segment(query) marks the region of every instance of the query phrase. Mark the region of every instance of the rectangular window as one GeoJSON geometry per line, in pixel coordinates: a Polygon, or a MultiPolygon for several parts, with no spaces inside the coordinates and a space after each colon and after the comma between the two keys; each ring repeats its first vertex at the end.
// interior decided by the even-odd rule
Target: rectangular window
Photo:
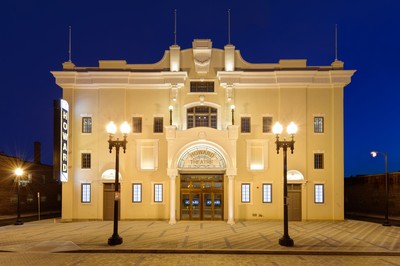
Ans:
{"type": "Polygon", "coordinates": [[[241,133],[250,133],[251,131],[251,122],[250,124],[251,120],[250,117],[241,117],[241,133]]]}
{"type": "Polygon", "coordinates": [[[142,117],[133,117],[133,121],[132,126],[133,124],[132,131],[134,133],[142,133],[142,117]]]}
{"type": "Polygon", "coordinates": [[[324,117],[314,117],[314,133],[324,133],[324,117]]]}
{"type": "Polygon", "coordinates": [[[162,202],[163,200],[163,184],[154,184],[154,202],[162,202]]]}
{"type": "Polygon", "coordinates": [[[324,203],[324,185],[322,184],[315,184],[314,189],[314,202],[318,204],[324,203]]]}
{"type": "Polygon", "coordinates": [[[263,133],[271,133],[272,131],[272,117],[263,117],[263,133]]]}
{"type": "Polygon", "coordinates": [[[163,117],[154,117],[154,125],[153,132],[156,133],[163,133],[163,117]]]}
{"type": "Polygon", "coordinates": [[[91,201],[91,184],[89,183],[82,183],[81,186],[81,202],[84,203],[90,203],[91,201]]]}
{"type": "Polygon", "coordinates": [[[243,183],[241,186],[241,202],[244,203],[250,203],[250,184],[248,183],[243,183]]]}
{"type": "Polygon", "coordinates": [[[82,133],[92,133],[92,117],[82,117],[82,133]]]}
{"type": "Polygon", "coordinates": [[[90,169],[91,167],[91,153],[82,153],[81,156],[81,169],[90,169]]]}
{"type": "Polygon", "coordinates": [[[272,184],[263,184],[263,203],[272,203],[272,184]]]}
{"type": "Polygon", "coordinates": [[[208,82],[202,81],[204,82],[198,81],[193,81],[191,82],[190,83],[190,92],[214,92],[214,82],[208,82]]]}
{"type": "Polygon", "coordinates": [[[137,203],[141,203],[142,201],[142,184],[140,183],[134,183],[132,186],[132,202],[137,203]]]}
{"type": "Polygon", "coordinates": [[[315,153],[314,156],[314,169],[324,169],[324,154],[322,153],[315,153]]]}

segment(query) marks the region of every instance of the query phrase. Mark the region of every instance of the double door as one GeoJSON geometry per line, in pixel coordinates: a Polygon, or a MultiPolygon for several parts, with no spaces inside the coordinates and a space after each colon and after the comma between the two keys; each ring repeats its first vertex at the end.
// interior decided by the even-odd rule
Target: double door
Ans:
{"type": "Polygon", "coordinates": [[[196,192],[181,192],[181,220],[223,220],[223,193],[213,192],[205,192],[200,191],[196,192]]]}
{"type": "Polygon", "coordinates": [[[223,213],[224,208],[223,203],[224,196],[223,175],[221,174],[182,174],[180,178],[180,208],[181,220],[224,220],[223,213]]]}

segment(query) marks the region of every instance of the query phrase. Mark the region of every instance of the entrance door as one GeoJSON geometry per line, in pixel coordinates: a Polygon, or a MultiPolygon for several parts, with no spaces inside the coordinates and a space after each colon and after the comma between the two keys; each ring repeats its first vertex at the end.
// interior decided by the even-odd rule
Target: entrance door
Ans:
{"type": "MultiPolygon", "coordinates": [[[[108,221],[110,221],[114,219],[114,202],[115,188],[115,184],[113,183],[104,183],[103,194],[103,220],[108,221]]],[[[120,215],[120,205],[119,206],[119,217],[120,215]]],[[[119,203],[120,204],[120,200],[119,203]]]]}
{"type": "Polygon", "coordinates": [[[288,220],[291,221],[300,221],[302,220],[301,211],[301,185],[299,184],[289,184],[288,187],[288,220]]]}
{"type": "Polygon", "coordinates": [[[223,175],[181,175],[181,220],[223,220],[223,175]]]}
{"type": "Polygon", "coordinates": [[[222,220],[223,215],[222,202],[222,193],[203,193],[203,219],[201,220],[222,220]]]}
{"type": "Polygon", "coordinates": [[[185,194],[187,193],[181,193],[181,219],[184,220],[200,220],[201,218],[202,202],[200,196],[202,194],[196,193],[191,193],[185,194]]]}

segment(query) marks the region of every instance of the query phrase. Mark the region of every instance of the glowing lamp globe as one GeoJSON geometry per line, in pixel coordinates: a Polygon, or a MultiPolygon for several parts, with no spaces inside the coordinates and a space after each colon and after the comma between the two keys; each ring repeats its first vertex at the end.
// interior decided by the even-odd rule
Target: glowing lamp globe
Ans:
{"type": "Polygon", "coordinates": [[[107,133],[111,134],[115,134],[117,130],[117,128],[113,121],[111,121],[111,123],[110,121],[108,125],[107,123],[106,129],[107,133]]]}
{"type": "Polygon", "coordinates": [[[293,122],[292,122],[288,125],[287,129],[287,133],[291,135],[292,135],[296,134],[298,129],[297,125],[293,122]]]}
{"type": "Polygon", "coordinates": [[[23,174],[23,170],[21,168],[17,168],[15,171],[15,174],[18,176],[22,176],[23,174]]]}
{"type": "Polygon", "coordinates": [[[120,127],[120,129],[121,133],[126,134],[128,134],[129,133],[131,129],[129,124],[125,121],[120,127]]]}
{"type": "Polygon", "coordinates": [[[272,130],[275,135],[277,135],[281,134],[283,130],[283,126],[278,122],[276,122],[273,127],[272,130]]]}

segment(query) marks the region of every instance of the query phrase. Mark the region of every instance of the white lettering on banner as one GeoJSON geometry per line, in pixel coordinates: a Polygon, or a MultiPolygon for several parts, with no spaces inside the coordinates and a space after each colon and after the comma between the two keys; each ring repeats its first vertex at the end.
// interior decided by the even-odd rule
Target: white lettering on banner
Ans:
{"type": "Polygon", "coordinates": [[[61,105],[60,103],[61,109],[61,132],[60,155],[61,162],[60,169],[60,181],[63,182],[67,182],[68,180],[68,123],[69,119],[68,115],[69,109],[68,103],[64,100],[61,100],[61,105]]]}

